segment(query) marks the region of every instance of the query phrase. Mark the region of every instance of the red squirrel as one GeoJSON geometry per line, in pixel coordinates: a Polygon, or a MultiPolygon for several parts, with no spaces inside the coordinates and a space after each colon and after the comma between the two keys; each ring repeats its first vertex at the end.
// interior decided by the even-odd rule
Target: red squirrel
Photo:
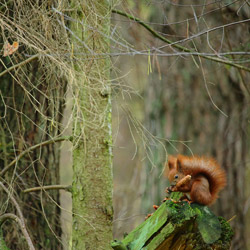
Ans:
{"type": "Polygon", "coordinates": [[[182,155],[175,156],[168,156],[168,166],[166,174],[170,182],[174,186],[170,187],[170,191],[179,191],[184,193],[190,196],[191,202],[195,202],[204,205],[210,205],[218,198],[218,194],[220,190],[224,188],[226,184],[226,176],[225,172],[218,164],[215,160],[211,158],[199,157],[195,156],[191,157],[182,155]]]}

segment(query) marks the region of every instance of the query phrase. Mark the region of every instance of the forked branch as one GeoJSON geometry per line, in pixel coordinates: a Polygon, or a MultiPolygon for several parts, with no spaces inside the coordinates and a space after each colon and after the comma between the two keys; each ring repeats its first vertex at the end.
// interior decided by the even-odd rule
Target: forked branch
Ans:
{"type": "Polygon", "coordinates": [[[2,182],[0,182],[0,185],[4,191],[5,191],[15,207],[18,214],[18,216],[15,215],[11,213],[7,213],[0,216],[0,225],[2,225],[3,224],[5,220],[10,219],[14,220],[17,224],[18,223],[24,236],[26,240],[30,250],[35,250],[35,248],[32,242],[28,232],[26,228],[24,217],[23,215],[20,207],[16,200],[12,194],[12,192],[6,188],[2,182]]]}
{"type": "MultiPolygon", "coordinates": [[[[140,19],[129,14],[121,11],[119,10],[113,9],[112,12],[123,16],[140,24],[141,25],[157,38],[175,48],[181,51],[188,52],[192,53],[193,56],[197,56],[213,61],[224,64],[229,65],[238,69],[250,72],[250,68],[234,63],[231,61],[222,59],[217,57],[209,56],[203,54],[193,53],[197,51],[192,51],[192,50],[178,44],[177,43],[170,40],[161,35],[147,24],[140,19]]],[[[248,19],[243,22],[249,22],[250,20],[250,19],[248,19]]],[[[243,21],[239,21],[242,23],[243,21]]]]}

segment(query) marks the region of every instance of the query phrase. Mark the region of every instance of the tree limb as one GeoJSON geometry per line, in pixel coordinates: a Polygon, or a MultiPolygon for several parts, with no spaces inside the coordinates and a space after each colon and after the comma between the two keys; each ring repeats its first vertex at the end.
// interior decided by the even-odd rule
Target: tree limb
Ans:
{"type": "MultiPolygon", "coordinates": [[[[40,56],[40,54],[35,54],[37,55],[32,56],[29,58],[23,61],[8,68],[0,73],[0,77],[12,70],[19,67],[24,65],[32,61],[40,56]]],[[[2,65],[3,63],[1,59],[2,65]]]]}
{"type": "Polygon", "coordinates": [[[26,154],[31,151],[36,149],[42,146],[43,146],[57,142],[63,141],[66,140],[70,140],[73,138],[70,136],[62,136],[64,137],[60,137],[45,141],[30,147],[25,150],[21,153],[10,163],[0,172],[0,176],[2,176],[15,164],[26,154]]]}
{"type": "MultiPolygon", "coordinates": [[[[133,20],[141,25],[145,28],[152,34],[159,39],[173,47],[185,52],[190,52],[190,53],[194,52],[194,51],[178,44],[176,43],[178,42],[173,42],[170,40],[161,35],[144,22],[138,18],[135,17],[127,13],[123,12],[119,10],[113,9],[112,12],[123,16],[129,18],[127,19],[133,20]]],[[[195,55],[194,53],[194,56],[199,56],[206,59],[220,63],[221,63],[232,66],[236,68],[250,72],[250,68],[234,63],[231,61],[224,60],[220,58],[209,56],[204,55],[200,54],[201,55],[195,55]]],[[[250,19],[248,19],[244,22],[249,21],[250,21],[250,19]]],[[[243,21],[239,21],[242,23],[243,21]]]]}
{"type": "Polygon", "coordinates": [[[2,182],[0,182],[0,185],[7,194],[10,199],[15,207],[18,214],[18,216],[15,215],[10,213],[7,213],[0,216],[0,224],[2,224],[8,218],[16,221],[20,226],[23,234],[26,240],[30,250],[35,250],[35,248],[32,242],[25,225],[25,221],[20,207],[16,200],[9,190],[6,188],[2,182]]]}
{"type": "Polygon", "coordinates": [[[24,236],[26,240],[30,250],[35,250],[34,246],[27,231],[25,226],[22,222],[20,218],[14,214],[10,213],[7,213],[0,216],[0,225],[1,225],[8,219],[14,220],[18,225],[19,223],[19,225],[24,236]]]}
{"type": "Polygon", "coordinates": [[[71,190],[72,186],[70,185],[49,185],[47,186],[43,186],[30,188],[23,190],[24,193],[33,192],[35,192],[43,190],[52,190],[63,189],[69,192],[71,192],[71,190]]]}

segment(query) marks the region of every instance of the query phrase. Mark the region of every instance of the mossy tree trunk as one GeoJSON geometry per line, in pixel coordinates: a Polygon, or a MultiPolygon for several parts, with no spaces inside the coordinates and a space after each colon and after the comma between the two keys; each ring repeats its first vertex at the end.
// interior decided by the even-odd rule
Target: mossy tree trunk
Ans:
{"type": "Polygon", "coordinates": [[[111,122],[111,92],[109,79],[110,61],[109,56],[101,55],[109,52],[110,6],[107,1],[99,1],[84,0],[80,1],[73,1],[72,4],[76,11],[74,20],[71,20],[71,29],[74,34],[72,38],[74,50],[75,77],[74,88],[74,122],[73,133],[74,139],[73,162],[73,179],[72,188],[73,210],[72,246],[74,250],[81,249],[109,249],[112,238],[112,220],[113,216],[112,199],[112,145],[111,122]]]}
{"type": "MultiPolygon", "coordinates": [[[[0,75],[0,91],[1,95],[0,108],[0,165],[1,171],[20,154],[31,147],[42,142],[56,138],[61,132],[61,124],[66,86],[66,81],[64,75],[56,65],[54,56],[57,49],[65,48],[65,33],[52,12],[50,6],[56,2],[50,1],[5,1],[0,7],[1,36],[0,41],[1,47],[8,42],[12,44],[15,40],[19,42],[19,48],[14,54],[4,57],[1,52],[0,75]],[[51,56],[43,55],[44,51],[51,52],[51,56]],[[14,69],[4,73],[9,67],[14,67],[14,69]],[[37,55],[34,60],[32,55],[37,55]]],[[[63,249],[60,240],[61,233],[59,199],[59,192],[55,190],[46,192],[28,193],[21,192],[27,188],[56,184],[60,183],[59,171],[60,144],[52,142],[48,145],[36,148],[25,155],[4,173],[1,172],[1,181],[15,197],[25,218],[26,226],[32,241],[36,249],[49,249],[53,250],[63,249]]],[[[18,225],[13,221],[6,221],[2,227],[4,239],[9,248],[18,250],[28,249],[26,243],[18,225]]],[[[1,189],[0,198],[1,215],[7,213],[17,214],[16,209],[8,198],[8,194],[1,189]]]]}

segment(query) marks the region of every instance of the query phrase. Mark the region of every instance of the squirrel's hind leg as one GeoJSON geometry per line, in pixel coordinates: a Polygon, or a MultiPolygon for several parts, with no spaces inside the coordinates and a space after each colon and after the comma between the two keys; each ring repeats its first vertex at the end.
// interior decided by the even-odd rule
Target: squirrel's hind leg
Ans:
{"type": "Polygon", "coordinates": [[[191,189],[190,196],[192,201],[203,205],[209,205],[213,202],[213,198],[210,192],[209,188],[209,184],[208,180],[204,177],[199,177],[201,178],[198,178],[194,181],[191,189]]]}

